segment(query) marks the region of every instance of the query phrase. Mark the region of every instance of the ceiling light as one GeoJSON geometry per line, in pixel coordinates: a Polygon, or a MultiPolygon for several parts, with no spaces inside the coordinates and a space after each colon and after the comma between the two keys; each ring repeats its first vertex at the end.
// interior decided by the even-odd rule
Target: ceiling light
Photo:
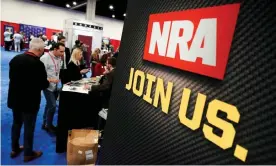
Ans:
{"type": "Polygon", "coordinates": [[[114,8],[112,4],[111,6],[110,4],[109,9],[113,10],[114,8]]]}
{"type": "Polygon", "coordinates": [[[76,3],[74,0],[73,5],[77,5],[77,1],[76,3]]]}
{"type": "Polygon", "coordinates": [[[40,0],[40,2],[43,2],[43,0],[40,0]]]}
{"type": "Polygon", "coordinates": [[[126,16],[126,13],[124,13],[123,16],[126,16]]]}
{"type": "Polygon", "coordinates": [[[115,18],[115,15],[112,15],[113,18],[115,18]]]}
{"type": "Polygon", "coordinates": [[[72,7],[68,4],[66,4],[66,7],[68,8],[72,7]]]}

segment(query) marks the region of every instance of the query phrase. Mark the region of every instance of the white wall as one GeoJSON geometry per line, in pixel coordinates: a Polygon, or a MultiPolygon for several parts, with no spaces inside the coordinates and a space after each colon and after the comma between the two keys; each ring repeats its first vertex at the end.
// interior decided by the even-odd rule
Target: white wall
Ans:
{"type": "MultiPolygon", "coordinates": [[[[1,20],[4,21],[19,23],[40,26],[53,29],[63,30],[64,20],[68,19],[72,19],[85,20],[85,13],[67,9],[57,7],[44,4],[39,2],[35,2],[23,0],[1,0],[1,20]]],[[[106,37],[111,37],[109,38],[120,40],[122,32],[123,26],[123,21],[105,17],[97,16],[96,17],[94,22],[100,23],[104,25],[103,36],[106,37]]]]}

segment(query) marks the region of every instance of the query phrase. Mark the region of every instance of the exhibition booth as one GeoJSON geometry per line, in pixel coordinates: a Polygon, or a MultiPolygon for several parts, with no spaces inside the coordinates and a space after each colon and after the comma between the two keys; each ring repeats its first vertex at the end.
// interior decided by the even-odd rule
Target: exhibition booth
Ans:
{"type": "MultiPolygon", "coordinates": [[[[62,31],[60,30],[59,30],[43,27],[31,25],[25,24],[16,23],[4,21],[1,21],[1,28],[3,31],[3,32],[7,29],[9,29],[13,34],[16,30],[16,32],[22,32],[25,34],[24,39],[24,47],[26,50],[29,46],[29,38],[31,34],[31,32],[34,36],[38,36],[41,33],[45,35],[48,39],[51,39],[51,37],[54,33],[58,33],[62,31]]],[[[4,37],[5,36],[1,35],[1,46],[4,46],[4,37]]]]}
{"type": "Polygon", "coordinates": [[[92,51],[95,50],[97,48],[101,48],[102,42],[103,32],[103,28],[104,28],[102,24],[86,21],[67,19],[69,20],[65,20],[64,27],[64,35],[67,39],[68,46],[70,50],[71,50],[74,45],[76,40],[80,40],[81,41],[88,46],[88,52],[90,56],[91,54],[91,49],[92,51]]]}
{"type": "Polygon", "coordinates": [[[128,0],[128,16],[125,21],[120,50],[112,93],[99,164],[138,165],[172,165],[191,164],[195,165],[208,164],[238,164],[275,164],[275,149],[276,137],[275,126],[276,122],[275,113],[275,78],[276,74],[275,65],[275,26],[276,22],[275,18],[274,1],[245,1],[239,0],[235,1],[211,0],[200,1],[178,0],[171,1],[149,0],[128,0]]]}
{"type": "MultiPolygon", "coordinates": [[[[71,51],[77,39],[81,41],[88,46],[88,56],[97,48],[113,54],[120,47],[120,55],[117,59],[114,78],[110,78],[105,75],[73,81],[63,86],[59,98],[58,116],[56,142],[56,153],[62,153],[67,152],[67,163],[83,165],[87,164],[104,165],[132,165],[221,164],[275,164],[276,133],[274,128],[276,122],[275,101],[276,97],[275,88],[275,43],[276,38],[274,25],[276,22],[271,0],[266,1],[220,0],[191,1],[187,0],[128,0],[127,16],[124,23],[122,42],[103,36],[104,25],[97,22],[72,19],[65,19],[63,33],[67,40],[66,44],[71,51]],[[103,97],[103,92],[85,90],[86,85],[102,85],[103,79],[111,79],[111,97],[107,108],[103,106],[107,99],[103,97]],[[83,138],[77,142],[73,143],[73,138],[83,138]],[[100,125],[102,120],[107,125],[100,125]],[[88,131],[97,133],[86,133],[88,131]]],[[[58,30],[13,23],[1,22],[2,28],[10,26],[27,34],[33,31],[38,33],[43,32],[49,37],[58,30]]]]}
{"type": "MultiPolygon", "coordinates": [[[[103,38],[108,39],[108,43],[113,47],[115,51],[119,48],[120,44],[120,40],[116,39],[113,39],[108,36],[103,36],[102,29],[101,30],[92,28],[93,24],[88,24],[86,25],[91,25],[90,28],[86,27],[82,27],[81,24],[89,23],[86,21],[75,20],[77,24],[73,25],[73,20],[75,19],[69,19],[64,21],[64,29],[56,30],[58,29],[52,29],[47,27],[43,27],[25,24],[11,22],[5,21],[1,21],[1,29],[3,30],[10,29],[12,33],[17,32],[23,32],[24,34],[24,47],[26,50],[29,46],[29,39],[31,32],[34,36],[38,36],[40,32],[46,36],[48,40],[51,40],[51,36],[53,36],[53,34],[63,32],[64,30],[68,33],[63,33],[68,37],[70,37],[70,42],[67,41],[68,47],[72,48],[74,44],[74,41],[78,39],[86,41],[87,40],[91,40],[91,45],[93,40],[92,36],[94,36],[94,45],[90,48],[92,48],[92,50],[96,48],[101,48],[103,38]],[[92,39],[87,39],[87,37],[82,38],[84,37],[82,36],[90,36],[91,38],[92,39]],[[92,29],[96,30],[92,32],[92,29]]],[[[4,46],[4,37],[5,36],[1,35],[1,46],[4,46]]],[[[103,25],[101,25],[101,28],[103,28],[103,25]]]]}

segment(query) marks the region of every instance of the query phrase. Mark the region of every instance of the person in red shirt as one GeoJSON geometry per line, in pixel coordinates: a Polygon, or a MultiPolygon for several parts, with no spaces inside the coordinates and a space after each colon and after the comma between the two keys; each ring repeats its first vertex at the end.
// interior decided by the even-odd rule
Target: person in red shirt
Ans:
{"type": "Polygon", "coordinates": [[[108,56],[109,55],[105,54],[101,57],[100,62],[98,62],[95,66],[93,73],[93,75],[94,77],[103,75],[105,71],[105,67],[108,56]]]}

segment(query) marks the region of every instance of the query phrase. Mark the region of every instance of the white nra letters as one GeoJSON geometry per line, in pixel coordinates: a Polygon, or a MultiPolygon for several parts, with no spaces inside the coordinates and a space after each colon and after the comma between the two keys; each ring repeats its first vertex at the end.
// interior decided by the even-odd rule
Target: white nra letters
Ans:
{"type": "Polygon", "coordinates": [[[149,51],[147,52],[150,54],[155,54],[156,45],[158,52],[159,56],[164,56],[170,58],[175,58],[177,49],[177,45],[179,49],[180,60],[188,61],[191,62],[195,62],[197,58],[202,58],[202,63],[206,65],[212,66],[216,66],[216,59],[217,53],[216,55],[217,43],[217,18],[210,18],[208,19],[201,19],[198,25],[197,29],[192,21],[187,20],[171,21],[165,21],[163,24],[163,28],[161,28],[160,22],[153,22],[149,51]],[[188,43],[191,42],[190,49],[188,43]]]}

